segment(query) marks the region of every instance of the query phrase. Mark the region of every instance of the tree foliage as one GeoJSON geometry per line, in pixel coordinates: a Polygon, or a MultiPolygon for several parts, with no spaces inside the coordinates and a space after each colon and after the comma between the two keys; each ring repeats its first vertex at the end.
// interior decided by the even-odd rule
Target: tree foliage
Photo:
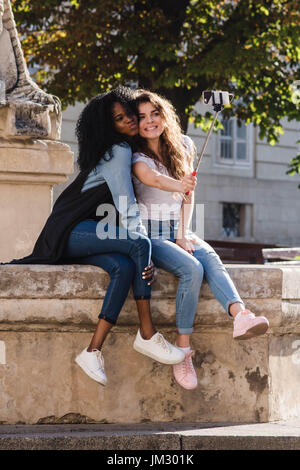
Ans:
{"type": "Polygon", "coordinates": [[[300,108],[291,100],[291,84],[300,77],[299,63],[300,55],[300,15],[298,1],[260,0],[182,0],[178,3],[171,0],[11,0],[15,18],[22,38],[22,45],[28,64],[37,68],[35,79],[49,92],[60,97],[64,106],[85,100],[120,83],[134,82],[141,86],[160,92],[172,101],[181,117],[183,128],[187,127],[188,117],[204,129],[209,125],[210,114],[201,115],[192,110],[204,89],[225,89],[235,94],[234,103],[223,112],[223,117],[234,115],[239,119],[259,127],[259,135],[272,143],[277,142],[282,129],[280,121],[284,118],[300,120],[300,108]]]}
{"type": "MultiPolygon", "coordinates": [[[[299,154],[294,158],[292,158],[289,166],[289,170],[285,173],[291,176],[295,175],[296,174],[300,174],[300,154],[299,154]]],[[[300,188],[300,183],[298,186],[299,190],[300,188]]],[[[300,143],[300,141],[296,142],[299,143],[300,143]]]]}

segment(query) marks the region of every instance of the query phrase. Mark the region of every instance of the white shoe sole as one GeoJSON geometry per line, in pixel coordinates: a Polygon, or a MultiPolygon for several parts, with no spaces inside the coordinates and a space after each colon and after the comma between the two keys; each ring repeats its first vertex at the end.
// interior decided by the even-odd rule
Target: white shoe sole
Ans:
{"type": "Polygon", "coordinates": [[[77,356],[75,360],[75,361],[87,375],[91,378],[104,386],[107,384],[107,380],[101,378],[86,367],[85,363],[81,360],[80,356],[77,356]]]}
{"type": "Polygon", "coordinates": [[[182,362],[185,358],[185,355],[183,355],[183,358],[175,361],[174,360],[162,359],[154,354],[150,352],[135,344],[134,343],[133,347],[136,351],[153,359],[159,362],[167,365],[178,364],[182,362]]]}

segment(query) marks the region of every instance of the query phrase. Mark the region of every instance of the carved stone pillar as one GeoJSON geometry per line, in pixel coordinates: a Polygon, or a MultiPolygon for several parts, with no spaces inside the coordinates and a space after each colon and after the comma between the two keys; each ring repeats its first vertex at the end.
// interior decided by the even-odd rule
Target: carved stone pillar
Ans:
{"type": "Polygon", "coordinates": [[[31,253],[35,242],[52,208],[52,189],[54,185],[64,183],[67,179],[67,174],[73,173],[73,154],[67,145],[57,141],[33,139],[14,139],[6,140],[2,138],[0,142],[0,261],[4,262],[16,258],[21,258],[31,253]]]}
{"type": "Polygon", "coordinates": [[[30,78],[19,41],[9,0],[0,0],[0,79],[5,85],[6,95],[0,104],[0,262],[9,261],[14,258],[21,258],[30,254],[37,238],[44,224],[52,209],[52,189],[54,185],[64,183],[67,179],[67,175],[73,173],[73,154],[68,145],[59,142],[61,125],[60,101],[57,97],[47,94],[36,85],[30,78]]]}

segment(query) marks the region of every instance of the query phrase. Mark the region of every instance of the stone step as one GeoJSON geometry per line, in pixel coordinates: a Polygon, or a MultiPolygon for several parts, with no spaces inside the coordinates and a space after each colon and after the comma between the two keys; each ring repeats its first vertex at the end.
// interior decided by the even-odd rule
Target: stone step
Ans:
{"type": "MultiPolygon", "coordinates": [[[[71,425],[67,424],[45,425],[0,425],[0,450],[90,450],[135,451],[140,450],[165,451],[165,455],[170,451],[221,450],[300,450],[300,422],[284,422],[249,424],[219,423],[147,423],[130,425],[102,424],[83,424],[71,425]]],[[[117,455],[113,451],[110,456],[117,459],[117,455]]]]}

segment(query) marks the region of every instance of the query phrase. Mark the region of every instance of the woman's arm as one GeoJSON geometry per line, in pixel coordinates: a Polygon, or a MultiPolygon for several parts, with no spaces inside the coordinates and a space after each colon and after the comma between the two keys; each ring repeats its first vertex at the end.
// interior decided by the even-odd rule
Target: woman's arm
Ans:
{"type": "Polygon", "coordinates": [[[194,206],[194,192],[188,194],[182,202],[181,212],[180,216],[180,220],[178,229],[177,238],[181,238],[185,236],[187,234],[192,218],[194,206]]]}
{"type": "Polygon", "coordinates": [[[192,255],[195,249],[193,243],[200,244],[198,241],[194,240],[192,241],[187,238],[187,234],[189,229],[192,218],[194,206],[194,192],[191,192],[188,196],[187,194],[184,201],[183,199],[181,210],[180,219],[177,234],[176,240],[176,244],[192,255]]]}
{"type": "Polygon", "coordinates": [[[165,191],[187,193],[185,192],[193,191],[197,182],[197,177],[190,175],[185,175],[181,180],[177,180],[171,177],[162,174],[158,171],[149,167],[145,162],[138,161],[132,165],[133,173],[143,184],[157,188],[165,191]]]}
{"type": "Polygon", "coordinates": [[[119,213],[120,213],[122,225],[127,229],[133,231],[137,231],[147,235],[147,232],[141,221],[139,209],[135,198],[131,175],[131,164],[132,152],[129,145],[117,145],[112,148],[112,157],[110,160],[101,162],[102,166],[102,174],[111,192],[114,203],[119,213]]]}
{"type": "MultiPolygon", "coordinates": [[[[119,213],[120,213],[122,225],[129,231],[137,231],[137,232],[147,236],[147,231],[142,222],[132,183],[131,172],[131,166],[132,152],[129,145],[117,145],[112,148],[112,158],[107,161],[103,161],[102,172],[104,178],[111,192],[114,203],[119,213]]],[[[151,259],[150,265],[144,268],[144,279],[148,281],[148,285],[151,285],[155,279],[155,268],[151,259]]]]}

